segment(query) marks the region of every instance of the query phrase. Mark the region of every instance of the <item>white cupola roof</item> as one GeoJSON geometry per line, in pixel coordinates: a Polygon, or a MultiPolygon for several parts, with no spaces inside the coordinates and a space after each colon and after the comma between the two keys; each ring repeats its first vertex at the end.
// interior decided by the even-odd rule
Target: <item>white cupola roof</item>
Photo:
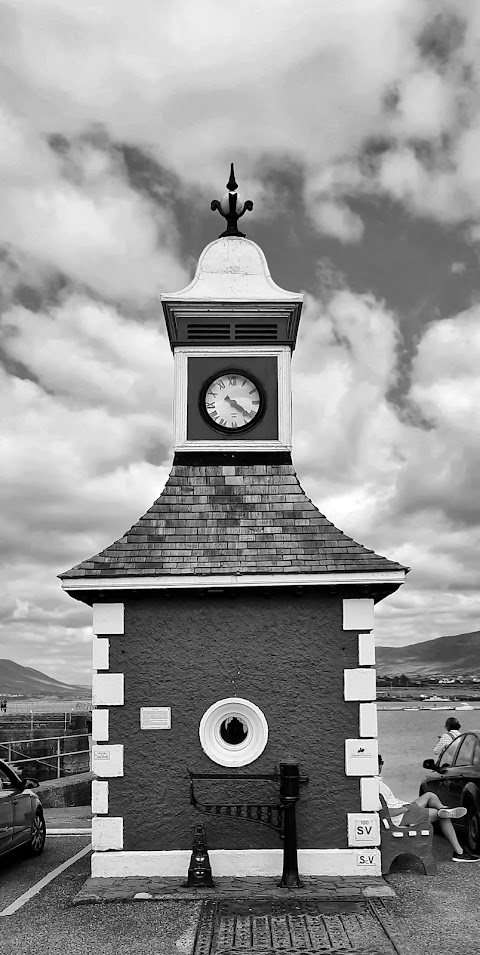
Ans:
{"type": "Polygon", "coordinates": [[[272,279],[264,253],[258,245],[249,239],[237,237],[224,237],[211,242],[200,255],[195,276],[191,283],[183,289],[174,293],[162,294],[161,299],[166,302],[171,301],[183,302],[192,301],[221,301],[302,302],[303,294],[288,291],[277,285],[272,279]]]}

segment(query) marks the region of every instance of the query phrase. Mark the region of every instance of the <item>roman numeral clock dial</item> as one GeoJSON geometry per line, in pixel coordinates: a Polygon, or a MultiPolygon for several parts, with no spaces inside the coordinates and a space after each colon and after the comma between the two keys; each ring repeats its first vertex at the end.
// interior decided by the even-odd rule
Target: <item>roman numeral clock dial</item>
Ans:
{"type": "Polygon", "coordinates": [[[241,372],[236,371],[223,373],[208,381],[203,387],[200,402],[200,408],[205,419],[218,430],[231,432],[249,429],[260,420],[264,410],[264,395],[260,384],[241,372]]]}

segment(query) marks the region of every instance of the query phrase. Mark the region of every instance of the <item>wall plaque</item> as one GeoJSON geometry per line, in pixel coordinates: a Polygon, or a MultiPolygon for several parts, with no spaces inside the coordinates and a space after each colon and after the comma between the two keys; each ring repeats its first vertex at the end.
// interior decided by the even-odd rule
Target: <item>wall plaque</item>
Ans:
{"type": "Polygon", "coordinates": [[[154,730],[171,729],[171,707],[140,707],[140,728],[143,730],[154,730]]]}

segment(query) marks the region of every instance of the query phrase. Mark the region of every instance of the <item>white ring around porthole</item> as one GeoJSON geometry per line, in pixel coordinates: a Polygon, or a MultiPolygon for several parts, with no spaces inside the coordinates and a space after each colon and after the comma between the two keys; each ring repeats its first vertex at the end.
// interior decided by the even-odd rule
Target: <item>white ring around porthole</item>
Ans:
{"type": "Polygon", "coordinates": [[[238,698],[228,698],[219,701],[210,706],[201,719],[199,730],[200,741],[203,749],[207,756],[219,765],[233,767],[246,765],[257,759],[264,750],[268,740],[268,724],[262,711],[254,704],[247,700],[238,698]],[[223,739],[221,733],[222,723],[231,718],[235,718],[242,722],[246,730],[246,736],[240,743],[230,744],[223,739]]]}

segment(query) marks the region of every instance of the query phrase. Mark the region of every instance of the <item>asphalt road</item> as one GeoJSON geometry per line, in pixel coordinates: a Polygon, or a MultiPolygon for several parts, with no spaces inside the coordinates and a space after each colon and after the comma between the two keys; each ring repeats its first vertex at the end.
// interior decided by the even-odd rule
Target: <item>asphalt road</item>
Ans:
{"type": "MultiPolygon", "coordinates": [[[[12,915],[0,917],[0,955],[122,955],[191,955],[200,906],[196,904],[151,902],[111,903],[104,905],[72,906],[72,900],[90,875],[90,853],[62,873],[12,915]]],[[[2,911],[30,887],[89,843],[88,836],[50,838],[43,853],[38,859],[27,858],[23,854],[7,856],[0,864],[0,911],[2,911]]]]}
{"type": "MultiPolygon", "coordinates": [[[[72,906],[72,901],[90,874],[90,852],[64,871],[12,915],[0,917],[0,955],[157,955],[191,955],[201,903],[141,901],[72,906]]],[[[457,865],[451,862],[451,849],[445,841],[436,835],[433,850],[439,864],[438,876],[430,877],[406,871],[387,877],[399,896],[388,905],[390,926],[403,955],[469,955],[479,951],[478,941],[480,865],[457,865]]],[[[55,868],[89,845],[89,835],[50,837],[42,857],[32,859],[21,854],[4,858],[0,864],[0,912],[55,868]]]]}

